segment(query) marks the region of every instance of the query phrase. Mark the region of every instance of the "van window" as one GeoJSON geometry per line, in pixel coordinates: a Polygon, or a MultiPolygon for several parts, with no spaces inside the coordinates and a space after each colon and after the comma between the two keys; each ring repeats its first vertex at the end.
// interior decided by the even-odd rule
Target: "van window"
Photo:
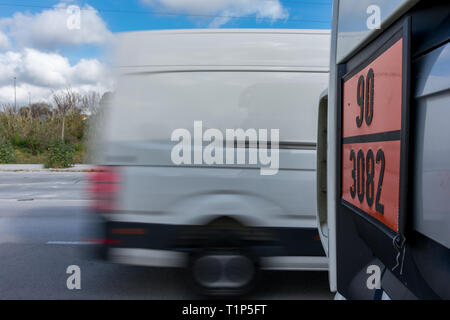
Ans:
{"type": "Polygon", "coordinates": [[[112,105],[113,110],[109,114],[108,137],[114,141],[141,140],[170,140],[172,131],[181,127],[192,131],[194,121],[201,120],[204,128],[216,128],[220,130],[237,128],[280,129],[280,140],[284,142],[316,142],[317,96],[327,87],[327,73],[296,72],[241,72],[219,71],[198,71],[196,72],[162,72],[129,74],[120,78],[112,105]]]}

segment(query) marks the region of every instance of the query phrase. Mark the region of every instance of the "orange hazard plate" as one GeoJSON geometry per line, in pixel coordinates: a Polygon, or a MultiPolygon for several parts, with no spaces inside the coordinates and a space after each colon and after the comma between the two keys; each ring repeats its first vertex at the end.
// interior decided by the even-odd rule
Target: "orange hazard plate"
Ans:
{"type": "Polygon", "coordinates": [[[368,64],[344,77],[342,85],[342,192],[341,196],[347,206],[354,210],[371,216],[395,232],[399,232],[399,217],[402,125],[402,102],[403,74],[402,70],[403,52],[403,39],[399,39],[368,64]]]}

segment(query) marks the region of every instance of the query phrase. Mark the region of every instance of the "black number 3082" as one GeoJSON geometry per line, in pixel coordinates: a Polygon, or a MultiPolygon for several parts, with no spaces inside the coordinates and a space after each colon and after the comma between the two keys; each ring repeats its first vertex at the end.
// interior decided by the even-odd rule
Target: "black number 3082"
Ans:
{"type": "Polygon", "coordinates": [[[360,203],[362,203],[365,198],[369,207],[373,207],[375,189],[374,188],[375,161],[381,165],[380,170],[375,198],[375,210],[384,215],[384,205],[380,203],[381,192],[385,168],[385,157],[383,149],[378,149],[375,160],[372,148],[368,150],[366,155],[364,155],[364,151],[360,149],[357,153],[352,149],[350,153],[350,159],[353,163],[352,177],[353,183],[350,189],[350,194],[353,199],[357,196],[360,203]]]}

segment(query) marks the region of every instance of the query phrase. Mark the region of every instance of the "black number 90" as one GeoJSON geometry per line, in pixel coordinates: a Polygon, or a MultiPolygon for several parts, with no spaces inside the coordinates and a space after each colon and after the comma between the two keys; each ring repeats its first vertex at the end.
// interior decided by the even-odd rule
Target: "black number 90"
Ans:
{"type": "Polygon", "coordinates": [[[374,73],[372,68],[368,72],[365,80],[363,75],[359,76],[357,87],[357,103],[360,108],[360,115],[356,117],[356,124],[358,128],[362,125],[365,112],[365,121],[367,125],[371,124],[373,118],[374,106],[374,73]]]}

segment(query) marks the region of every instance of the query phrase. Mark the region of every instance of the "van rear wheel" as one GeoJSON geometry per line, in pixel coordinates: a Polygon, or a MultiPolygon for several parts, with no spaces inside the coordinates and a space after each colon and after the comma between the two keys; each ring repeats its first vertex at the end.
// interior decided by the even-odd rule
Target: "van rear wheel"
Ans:
{"type": "Polygon", "coordinates": [[[213,250],[211,251],[205,251],[192,256],[190,260],[190,272],[196,291],[203,295],[214,296],[239,296],[249,292],[253,287],[256,281],[258,270],[257,264],[250,256],[238,250],[234,251],[213,250]]]}

